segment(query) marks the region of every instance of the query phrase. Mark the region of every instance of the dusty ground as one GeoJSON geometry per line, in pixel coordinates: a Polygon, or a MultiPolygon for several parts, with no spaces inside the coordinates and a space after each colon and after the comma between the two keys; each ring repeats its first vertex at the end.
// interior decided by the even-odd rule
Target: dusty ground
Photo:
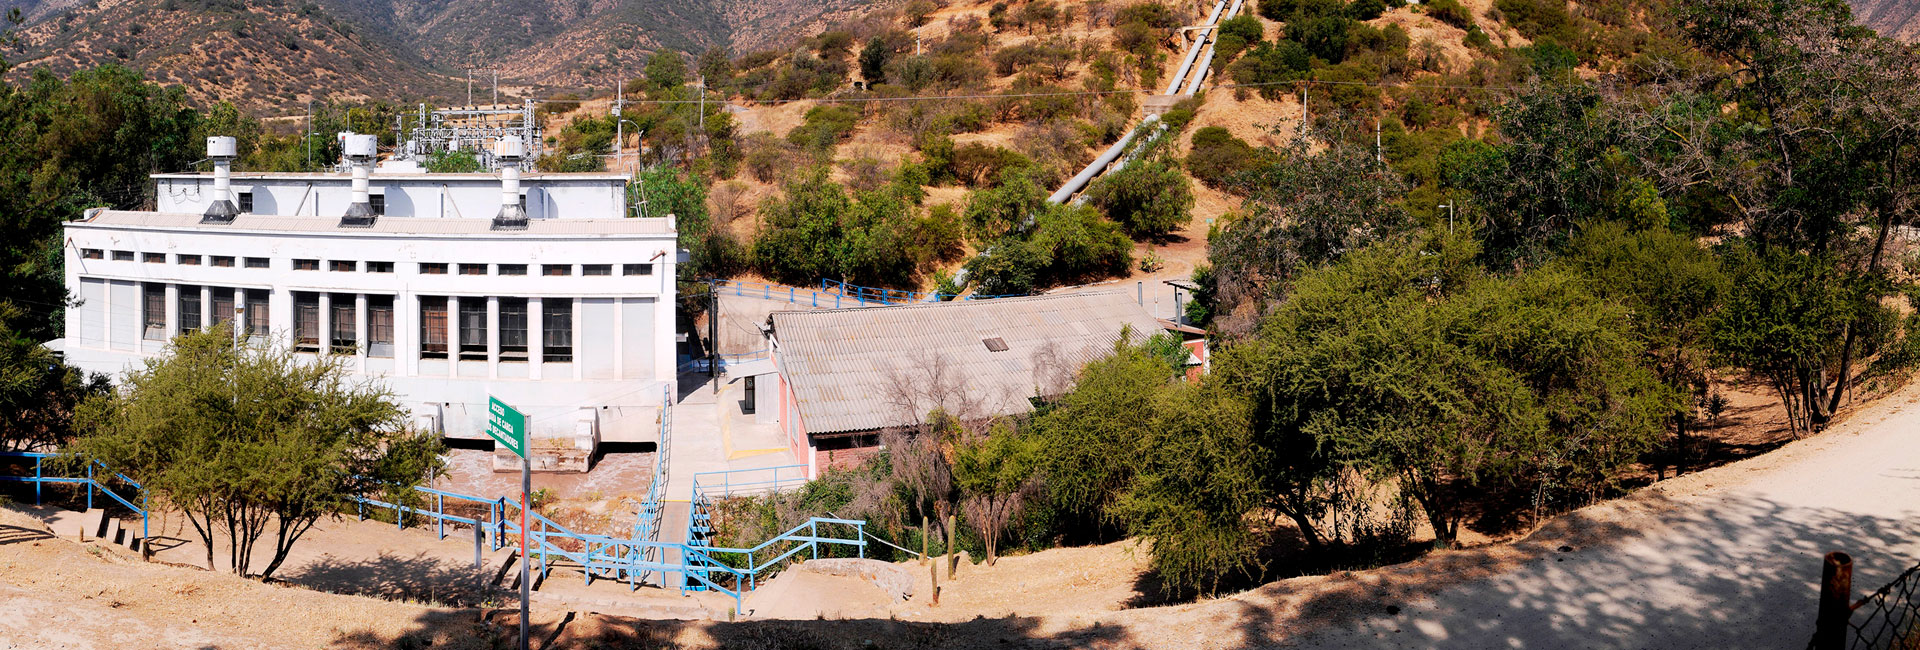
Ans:
{"type": "MultiPolygon", "coordinates": [[[[536,597],[539,647],[943,647],[1231,648],[1264,647],[1772,647],[1797,644],[1808,632],[1818,553],[1835,548],[1853,552],[1861,591],[1884,582],[1920,556],[1920,498],[1911,451],[1920,440],[1920,385],[1911,385],[1849,414],[1826,433],[1729,465],[1659,482],[1632,495],[1560,516],[1515,542],[1436,552],[1394,567],[1286,579],[1223,598],[1170,606],[1139,607],[1143,554],[1127,543],[1003,558],[997,566],[962,564],[955,580],[941,576],[941,604],[930,606],[924,565],[904,563],[921,581],[912,600],[894,603],[862,580],[809,575],[782,589],[781,577],[747,604],[750,620],[738,622],[648,620],[593,613],[623,611],[615,604],[557,595],[536,597]]],[[[501,647],[500,614],[483,625],[480,610],[424,606],[414,591],[363,590],[401,598],[402,602],[319,593],[138,560],[48,536],[36,520],[6,509],[0,523],[0,647],[373,647],[434,641],[433,647],[501,647]]],[[[1723,425],[1763,446],[1779,445],[1777,423],[1738,397],[1723,425]]],[[[368,529],[352,533],[367,543],[396,543],[415,549],[432,536],[371,523],[394,537],[368,529]]],[[[326,541],[313,551],[346,555],[366,550],[326,541]]],[[[456,556],[457,539],[439,552],[456,556]]]]}

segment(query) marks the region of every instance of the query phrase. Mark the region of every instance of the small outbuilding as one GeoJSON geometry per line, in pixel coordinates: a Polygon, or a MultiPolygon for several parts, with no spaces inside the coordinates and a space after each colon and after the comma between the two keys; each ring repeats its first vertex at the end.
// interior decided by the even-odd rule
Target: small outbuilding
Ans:
{"type": "Polygon", "coordinates": [[[770,315],[767,332],[777,372],[775,385],[755,388],[777,391],[780,428],[795,456],[806,460],[811,478],[829,467],[857,465],[879,450],[880,431],[916,424],[940,394],[963,400],[980,415],[1011,415],[1032,411],[1036,399],[1064,394],[1083,365],[1109,355],[1123,336],[1138,340],[1164,331],[1176,335],[1190,352],[1189,366],[1203,366],[1207,356],[1203,331],[1153,317],[1131,296],[1118,290],[971,301],[967,300],[872,308],[776,312],[770,315]]]}

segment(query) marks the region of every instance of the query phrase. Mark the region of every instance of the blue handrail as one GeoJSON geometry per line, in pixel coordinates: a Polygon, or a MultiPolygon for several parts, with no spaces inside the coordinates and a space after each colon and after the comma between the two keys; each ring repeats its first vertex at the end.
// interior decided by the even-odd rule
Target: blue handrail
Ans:
{"type": "Polygon", "coordinates": [[[701,472],[693,474],[693,493],[701,497],[707,497],[712,490],[719,490],[722,497],[731,496],[736,493],[748,493],[766,491],[778,491],[788,488],[803,485],[807,482],[807,464],[794,464],[750,469],[701,472]]]}
{"type": "Polygon", "coordinates": [[[58,454],[42,452],[0,452],[0,458],[30,458],[34,460],[34,476],[0,476],[0,480],[33,483],[35,487],[35,502],[38,506],[42,500],[42,485],[50,483],[83,484],[87,486],[86,506],[89,511],[93,506],[93,494],[95,489],[142,517],[141,544],[143,552],[150,536],[150,515],[146,506],[148,499],[147,491],[144,486],[123,474],[111,470],[97,460],[89,461],[86,465],[87,476],[83,477],[49,477],[44,474],[44,460],[58,457],[58,454]],[[96,478],[96,469],[108,471],[112,476],[133,487],[138,493],[141,505],[136,505],[130,500],[113,491],[109,486],[96,478]]]}

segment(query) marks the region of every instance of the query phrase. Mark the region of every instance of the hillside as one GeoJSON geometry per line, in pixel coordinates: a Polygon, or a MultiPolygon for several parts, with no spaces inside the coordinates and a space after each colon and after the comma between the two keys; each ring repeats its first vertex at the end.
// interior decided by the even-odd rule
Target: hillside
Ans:
{"type": "Polygon", "coordinates": [[[1908,42],[1913,42],[1920,38],[1920,1],[1912,0],[1848,0],[1858,21],[1886,36],[1908,42]]]}
{"type": "Polygon", "coordinates": [[[144,70],[155,79],[184,84],[197,100],[224,99],[251,107],[282,106],[312,98],[451,99],[464,91],[465,68],[497,69],[503,81],[550,92],[555,88],[608,87],[622,70],[637,71],[654,51],[664,48],[696,53],[714,46],[740,51],[767,46],[863,10],[871,0],[785,0],[777,3],[736,0],[540,0],[532,3],[503,0],[317,0],[108,0],[86,3],[69,0],[5,0],[0,7],[23,9],[22,45],[1,55],[16,66],[15,76],[42,65],[58,73],[104,63],[120,63],[144,70]]]}

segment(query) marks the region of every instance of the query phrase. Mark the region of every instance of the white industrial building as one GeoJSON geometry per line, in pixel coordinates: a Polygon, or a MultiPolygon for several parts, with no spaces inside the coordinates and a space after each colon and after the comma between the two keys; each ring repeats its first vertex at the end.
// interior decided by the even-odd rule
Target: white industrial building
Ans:
{"type": "MultiPolygon", "coordinates": [[[[81,369],[118,374],[163,351],[170,336],[236,317],[254,339],[307,354],[345,354],[361,376],[382,379],[415,414],[416,423],[454,438],[485,440],[486,399],[493,394],[530,415],[534,437],[569,438],[589,451],[600,441],[654,441],[663,396],[675,383],[675,270],[678,243],[672,218],[628,218],[625,177],[605,174],[521,174],[510,164],[499,174],[384,173],[373,168],[371,135],[349,138],[350,174],[230,174],[231,139],[209,138],[214,174],[155,174],[158,208],[155,212],[93,211],[65,225],[65,285],[79,304],[67,311],[64,337],[50,344],[81,369]]],[[[515,140],[500,152],[510,160],[519,150],[515,140]]]]}

